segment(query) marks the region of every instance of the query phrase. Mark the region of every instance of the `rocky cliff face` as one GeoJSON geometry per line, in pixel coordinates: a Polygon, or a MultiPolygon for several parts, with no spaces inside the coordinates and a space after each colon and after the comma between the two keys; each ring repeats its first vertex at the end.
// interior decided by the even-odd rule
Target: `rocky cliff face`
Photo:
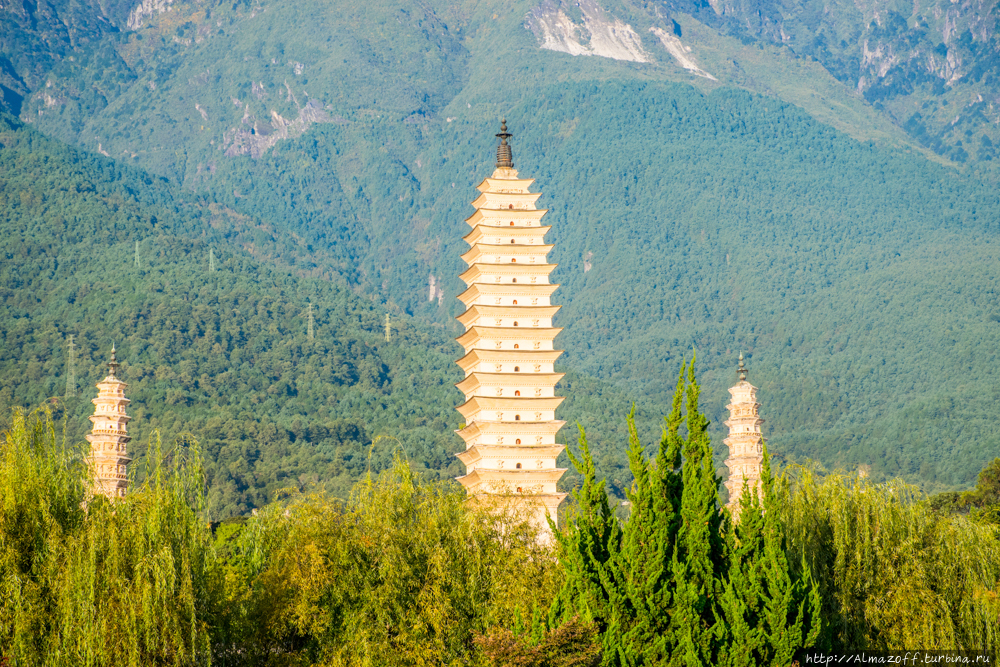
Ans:
{"type": "Polygon", "coordinates": [[[684,0],[659,3],[659,11],[689,14],[727,34],[788,46],[800,57],[817,60],[842,83],[854,89],[924,145],[958,162],[973,160],[988,161],[997,157],[994,147],[1000,139],[1000,36],[997,0],[932,0],[903,5],[882,0],[778,2],[766,0],[710,0],[710,7],[684,0]]]}
{"type": "Polygon", "coordinates": [[[541,48],[575,55],[596,56],[635,62],[649,62],[650,58],[644,49],[640,37],[631,26],[612,16],[593,0],[582,0],[574,3],[547,0],[527,15],[525,25],[539,39],[541,48]]]}
{"type": "Polygon", "coordinates": [[[42,84],[45,74],[76,50],[86,48],[102,39],[105,35],[118,31],[119,22],[123,21],[131,0],[83,0],[79,1],[57,0],[34,2],[27,0],[4,0],[0,5],[0,109],[17,114],[25,97],[42,84]]]}

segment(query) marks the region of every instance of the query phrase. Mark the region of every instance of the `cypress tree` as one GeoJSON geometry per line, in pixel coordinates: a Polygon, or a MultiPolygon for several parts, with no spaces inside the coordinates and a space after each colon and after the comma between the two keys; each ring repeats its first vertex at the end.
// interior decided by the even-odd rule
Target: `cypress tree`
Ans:
{"type": "Polygon", "coordinates": [[[673,401],[655,457],[647,461],[634,424],[634,411],[628,416],[630,469],[635,480],[626,494],[630,509],[629,519],[621,526],[613,514],[603,481],[598,481],[590,450],[581,428],[581,458],[570,457],[583,477],[583,485],[575,494],[578,516],[558,534],[560,559],[567,579],[549,614],[550,628],[577,616],[596,625],[601,636],[603,666],[636,667],[643,665],[728,665],[789,664],[796,649],[813,645],[819,634],[820,595],[803,563],[804,576],[795,579],[790,573],[785,553],[783,524],[766,451],[762,480],[765,492],[763,506],[755,493],[743,494],[741,524],[732,528],[718,497],[719,478],[715,472],[707,419],[699,410],[699,391],[692,362],[682,367],[673,401]]]}
{"type": "MultiPolygon", "coordinates": [[[[597,481],[596,470],[584,430],[580,427],[580,458],[567,451],[572,463],[583,478],[582,486],[571,493],[577,505],[575,520],[568,521],[565,530],[556,533],[559,558],[565,574],[564,584],[554,600],[549,612],[549,627],[555,627],[577,616],[585,623],[595,623],[604,640],[613,636],[607,632],[614,606],[620,603],[619,586],[609,565],[611,558],[619,549],[622,535],[621,526],[611,510],[604,480],[597,481]]],[[[604,653],[615,652],[613,647],[605,646],[604,653]]]]}
{"type": "Polygon", "coordinates": [[[630,509],[629,521],[624,526],[621,553],[611,561],[617,573],[617,580],[623,582],[625,597],[624,610],[615,616],[615,625],[609,627],[609,634],[615,635],[616,665],[659,664],[665,660],[675,642],[669,614],[665,613],[672,605],[671,566],[676,535],[680,525],[679,516],[681,489],[680,469],[682,441],[679,432],[682,421],[682,409],[686,363],[678,379],[671,412],[667,418],[654,462],[647,461],[635,427],[634,410],[628,417],[629,443],[629,463],[635,482],[626,493],[630,509]]]}
{"type": "Polygon", "coordinates": [[[726,558],[725,545],[721,536],[723,516],[719,511],[718,486],[721,480],[715,473],[711,447],[707,430],[710,421],[699,412],[699,388],[694,379],[694,358],[688,370],[688,381],[686,385],[687,437],[683,445],[682,491],[680,502],[680,522],[671,568],[675,602],[670,610],[675,642],[669,664],[696,666],[716,664],[726,645],[727,630],[719,605],[726,558]]]}
{"type": "Polygon", "coordinates": [[[803,562],[801,577],[792,577],[786,555],[785,528],[783,524],[768,452],[764,445],[761,481],[762,505],[758,493],[746,486],[740,500],[740,521],[727,534],[729,545],[729,567],[722,604],[730,634],[729,647],[719,664],[734,667],[790,664],[797,649],[815,645],[820,633],[821,600],[818,585],[812,579],[808,566],[803,562]]]}

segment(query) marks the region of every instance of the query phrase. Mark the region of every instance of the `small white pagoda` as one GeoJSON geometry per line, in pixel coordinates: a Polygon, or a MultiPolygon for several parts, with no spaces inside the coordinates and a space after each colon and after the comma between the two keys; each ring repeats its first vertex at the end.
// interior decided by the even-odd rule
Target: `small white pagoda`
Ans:
{"type": "Polygon", "coordinates": [[[549,227],[540,225],[546,210],[535,208],[540,194],[528,192],[533,179],[520,179],[514,167],[505,119],[501,126],[495,171],[476,188],[482,193],[472,204],[476,210],[466,221],[473,230],[463,238],[471,247],[461,258],[470,266],[460,277],[469,287],[458,297],[468,308],[458,319],[467,331],[457,339],[466,352],[458,362],[467,377],[457,385],[467,400],[458,408],[466,424],[458,433],[466,443],[466,450],[457,455],[467,468],[467,474],[457,479],[472,497],[514,504],[528,516],[547,540],[551,535],[546,516],[556,520],[558,507],[566,494],[557,492],[557,482],[566,470],[556,467],[556,458],[565,447],[556,443],[555,436],[565,422],[555,419],[555,411],[564,398],[555,395],[555,386],[563,375],[554,371],[554,363],[563,351],[554,349],[554,337],[562,330],[553,326],[552,319],[559,307],[551,304],[551,296],[558,286],[550,283],[549,276],[556,266],[547,262],[547,253],[554,247],[543,242],[549,227]]]}
{"type": "Polygon", "coordinates": [[[94,414],[89,418],[92,422],[92,431],[85,437],[91,443],[91,462],[93,474],[93,493],[103,495],[110,499],[123,498],[127,490],[127,466],[131,460],[127,453],[127,445],[131,438],[127,433],[127,424],[130,419],[124,411],[130,401],[123,394],[127,385],[116,377],[116,372],[119,365],[116,360],[116,350],[112,347],[108,376],[96,385],[99,391],[97,398],[92,400],[95,406],[94,414]]]}
{"type": "Polygon", "coordinates": [[[759,417],[760,404],[756,397],[757,388],[747,381],[747,371],[741,352],[737,371],[738,382],[729,389],[731,400],[727,408],[730,412],[730,418],[724,424],[729,427],[729,436],[723,441],[729,447],[729,457],[724,461],[729,470],[729,475],[725,485],[729,493],[728,507],[734,519],[738,520],[740,505],[740,498],[745,488],[760,495],[761,491],[760,482],[763,457],[763,440],[760,427],[764,420],[759,417]]]}

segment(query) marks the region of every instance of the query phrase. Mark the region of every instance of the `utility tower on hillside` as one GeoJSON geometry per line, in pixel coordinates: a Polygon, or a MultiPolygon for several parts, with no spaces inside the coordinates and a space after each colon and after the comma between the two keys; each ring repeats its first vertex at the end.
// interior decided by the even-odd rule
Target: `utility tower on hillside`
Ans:
{"type": "Polygon", "coordinates": [[[215,264],[214,251],[210,246],[209,253],[209,261],[210,265],[209,268],[210,272],[215,272],[215,264]]]}
{"type": "Polygon", "coordinates": [[[134,262],[135,268],[139,268],[140,266],[139,246],[139,242],[137,239],[135,243],[134,262]]]}
{"type": "Polygon", "coordinates": [[[390,314],[387,311],[386,315],[385,328],[385,338],[386,342],[390,342],[391,336],[390,314]]]}
{"type": "Polygon", "coordinates": [[[67,381],[65,397],[76,397],[76,386],[75,361],[75,350],[74,335],[69,335],[69,339],[67,363],[67,381]]]}
{"type": "Polygon", "coordinates": [[[312,306],[311,301],[308,305],[308,316],[307,335],[309,340],[314,340],[314,323],[312,311],[312,306]]]}

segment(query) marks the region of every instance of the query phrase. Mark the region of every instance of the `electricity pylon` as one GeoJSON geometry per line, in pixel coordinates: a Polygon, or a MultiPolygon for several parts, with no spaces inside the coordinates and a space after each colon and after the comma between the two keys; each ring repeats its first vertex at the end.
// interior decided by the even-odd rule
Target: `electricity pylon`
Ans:
{"type": "Polygon", "coordinates": [[[209,268],[210,272],[215,272],[215,266],[214,251],[210,246],[209,253],[209,260],[210,264],[209,268]]]}
{"type": "Polygon", "coordinates": [[[75,354],[74,335],[69,335],[69,348],[67,362],[67,383],[65,395],[67,398],[76,396],[75,354]]]}
{"type": "Polygon", "coordinates": [[[391,338],[390,314],[387,311],[386,315],[385,328],[385,339],[388,343],[391,338]]]}
{"type": "Polygon", "coordinates": [[[309,339],[312,340],[314,339],[314,323],[312,311],[312,306],[311,301],[308,305],[308,325],[307,334],[309,339]]]}

